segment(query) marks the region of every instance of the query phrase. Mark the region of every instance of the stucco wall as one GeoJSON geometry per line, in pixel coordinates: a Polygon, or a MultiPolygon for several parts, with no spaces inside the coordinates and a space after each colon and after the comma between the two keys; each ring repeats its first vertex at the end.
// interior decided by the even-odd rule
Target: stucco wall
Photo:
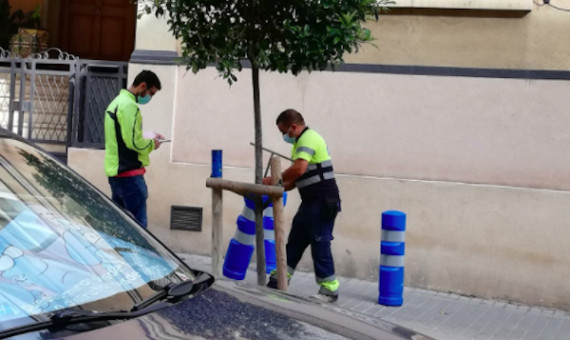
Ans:
{"type": "MultiPolygon", "coordinates": [[[[519,13],[507,11],[487,12],[475,10],[471,11],[411,11],[419,15],[405,14],[383,14],[377,23],[373,19],[366,24],[375,39],[373,45],[364,45],[360,53],[346,55],[345,60],[350,63],[445,66],[520,69],[541,69],[570,70],[570,37],[567,33],[570,28],[570,22],[568,12],[557,10],[549,6],[538,7],[534,3],[532,11],[519,13]]],[[[562,8],[570,8],[570,0],[559,0],[551,2],[562,8]]],[[[405,13],[394,9],[391,13],[405,13]]]]}
{"type": "MultiPolygon", "coordinates": [[[[565,94],[570,90],[570,81],[501,79],[323,72],[298,77],[263,73],[261,77],[264,145],[286,155],[289,150],[274,125],[275,116],[285,107],[295,107],[303,113],[309,125],[321,132],[329,142],[343,200],[343,211],[338,218],[333,249],[339,275],[376,279],[379,264],[380,214],[384,210],[397,209],[408,213],[406,285],[564,308],[569,308],[570,289],[563,279],[570,274],[570,263],[563,255],[570,244],[570,217],[566,150],[564,146],[568,139],[564,127],[570,125],[570,118],[565,113],[565,94]]],[[[211,193],[204,183],[210,172],[210,151],[220,147],[224,153],[224,178],[253,183],[253,124],[249,70],[243,70],[238,83],[230,88],[210,69],[194,75],[172,66],[152,67],[165,82],[163,89],[143,110],[145,129],[161,132],[174,140],[152,154],[152,165],[148,168],[150,229],[175,250],[209,254],[211,241],[211,193]],[[171,205],[204,207],[203,232],[168,231],[171,205]]],[[[69,164],[109,192],[101,170],[102,151],[71,149],[69,164]]],[[[235,230],[235,221],[243,206],[242,198],[229,192],[224,194],[224,245],[228,243],[235,230]]],[[[299,201],[298,194],[292,191],[286,210],[286,225],[290,223],[299,201]]],[[[301,268],[311,269],[308,251],[301,268]]],[[[141,67],[131,65],[130,74],[136,74],[141,67]]]]}
{"type": "MultiPolygon", "coordinates": [[[[402,178],[424,179],[558,189],[570,189],[570,160],[566,155],[570,135],[566,130],[565,98],[570,89],[569,81],[426,76],[354,73],[322,72],[296,77],[288,75],[266,74],[262,76],[263,141],[265,146],[286,155],[290,152],[275,126],[275,118],[284,108],[293,107],[303,113],[308,124],[318,130],[327,140],[334,158],[336,172],[402,178]]],[[[209,163],[211,148],[224,148],[226,164],[246,167],[252,165],[253,118],[249,71],[242,72],[240,81],[230,89],[224,81],[217,80],[215,70],[207,70],[197,76],[189,75],[183,76],[184,70],[180,69],[178,90],[182,95],[177,96],[173,135],[173,161],[209,163]]]]}

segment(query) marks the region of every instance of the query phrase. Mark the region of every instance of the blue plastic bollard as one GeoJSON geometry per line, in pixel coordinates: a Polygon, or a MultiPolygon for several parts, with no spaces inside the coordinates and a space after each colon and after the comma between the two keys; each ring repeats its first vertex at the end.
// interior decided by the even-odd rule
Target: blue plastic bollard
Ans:
{"type": "Polygon", "coordinates": [[[387,306],[400,306],[403,304],[404,270],[405,237],[406,213],[393,210],[382,212],[382,219],[381,262],[379,270],[379,294],[378,303],[387,306]]]}
{"type": "Polygon", "coordinates": [[[222,150],[212,150],[212,168],[211,177],[214,178],[218,178],[222,177],[222,150]]]}
{"type": "MultiPolygon", "coordinates": [[[[271,201],[268,207],[264,209],[263,214],[264,241],[265,254],[266,266],[266,273],[270,273],[272,270],[276,269],[276,255],[275,238],[274,227],[273,206],[271,201]]],[[[283,194],[283,206],[286,206],[287,194],[285,191],[283,194]]],[[[264,203],[269,196],[263,196],[264,203]]]]}
{"type": "Polygon", "coordinates": [[[255,246],[255,219],[254,214],[249,213],[250,211],[247,207],[247,198],[246,200],[246,207],[244,207],[242,214],[238,218],[236,222],[238,227],[235,235],[230,241],[224,261],[223,268],[223,273],[226,277],[237,280],[244,280],[255,246]]]}

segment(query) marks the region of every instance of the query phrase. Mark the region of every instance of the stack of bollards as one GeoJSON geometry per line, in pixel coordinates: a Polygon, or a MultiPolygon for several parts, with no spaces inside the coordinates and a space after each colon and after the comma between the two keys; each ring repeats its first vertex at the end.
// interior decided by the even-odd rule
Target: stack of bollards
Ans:
{"type": "MultiPolygon", "coordinates": [[[[226,277],[237,280],[244,280],[255,246],[255,202],[249,198],[244,198],[245,205],[236,222],[237,226],[237,230],[234,236],[229,243],[223,266],[223,273],[226,277]]],[[[276,268],[276,255],[274,229],[273,205],[269,196],[262,195],[262,205],[267,206],[263,212],[264,243],[266,266],[266,273],[269,273],[276,268]]],[[[287,193],[283,192],[283,205],[286,204],[287,193]]]]}

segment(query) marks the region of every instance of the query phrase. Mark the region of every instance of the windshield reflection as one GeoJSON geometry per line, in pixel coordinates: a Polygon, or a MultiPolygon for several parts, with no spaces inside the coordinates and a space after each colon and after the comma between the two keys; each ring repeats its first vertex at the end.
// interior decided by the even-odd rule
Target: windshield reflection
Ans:
{"type": "Polygon", "coordinates": [[[46,155],[23,143],[9,139],[0,139],[0,321],[3,329],[11,323],[6,321],[30,322],[34,317],[58,310],[78,306],[85,309],[102,311],[127,310],[171,282],[175,283],[194,278],[193,274],[144,231],[89,185],[46,155]]]}

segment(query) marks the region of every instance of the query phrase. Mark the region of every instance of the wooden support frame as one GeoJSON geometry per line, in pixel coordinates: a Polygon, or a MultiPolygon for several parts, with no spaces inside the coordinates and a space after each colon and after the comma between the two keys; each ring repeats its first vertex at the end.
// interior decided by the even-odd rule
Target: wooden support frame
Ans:
{"type": "MultiPolygon", "coordinates": [[[[272,185],[253,184],[221,179],[223,178],[208,178],[206,181],[206,187],[212,188],[212,274],[217,277],[222,276],[222,245],[223,225],[222,221],[223,211],[223,196],[222,191],[226,189],[242,196],[253,195],[266,195],[271,198],[273,205],[274,224],[276,251],[277,272],[278,278],[278,289],[286,291],[288,286],[285,241],[283,203],[282,195],[284,191],[283,187],[275,185],[281,180],[280,161],[278,157],[271,157],[270,161],[271,169],[272,185]]],[[[257,252],[258,272],[258,284],[265,284],[265,268],[264,264],[265,260],[263,252],[257,252]],[[264,262],[260,266],[260,261],[264,262]],[[258,270],[261,266],[262,270],[258,270]]],[[[264,235],[256,232],[256,239],[261,238],[262,243],[264,235]]]]}

